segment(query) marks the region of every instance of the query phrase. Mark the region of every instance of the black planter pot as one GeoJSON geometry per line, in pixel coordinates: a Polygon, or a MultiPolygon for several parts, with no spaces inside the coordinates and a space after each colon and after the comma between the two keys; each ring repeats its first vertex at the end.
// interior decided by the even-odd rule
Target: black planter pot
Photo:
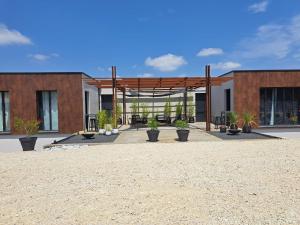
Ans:
{"type": "Polygon", "coordinates": [[[252,127],[249,125],[244,125],[242,129],[243,133],[251,133],[252,131],[252,127]]]}
{"type": "Polygon", "coordinates": [[[86,139],[92,139],[93,138],[95,134],[93,133],[82,133],[84,134],[80,134],[86,139]]]}
{"type": "Polygon", "coordinates": [[[194,117],[189,117],[189,123],[194,123],[195,122],[194,117]]]}
{"type": "Polygon", "coordinates": [[[186,142],[188,139],[189,134],[189,130],[182,129],[178,129],[177,131],[178,139],[180,142],[186,142]]]}
{"type": "Polygon", "coordinates": [[[225,126],[221,126],[220,129],[220,133],[226,133],[227,129],[227,127],[225,126]]]}
{"type": "Polygon", "coordinates": [[[159,132],[161,131],[157,130],[147,130],[147,134],[150,142],[157,142],[158,140],[159,132]]]}
{"type": "Polygon", "coordinates": [[[242,131],[238,129],[229,129],[228,131],[230,135],[236,135],[240,133],[242,131]]]}
{"type": "Polygon", "coordinates": [[[23,151],[30,151],[34,150],[35,145],[36,143],[37,137],[22,137],[24,138],[19,138],[19,140],[23,149],[23,151]]]}

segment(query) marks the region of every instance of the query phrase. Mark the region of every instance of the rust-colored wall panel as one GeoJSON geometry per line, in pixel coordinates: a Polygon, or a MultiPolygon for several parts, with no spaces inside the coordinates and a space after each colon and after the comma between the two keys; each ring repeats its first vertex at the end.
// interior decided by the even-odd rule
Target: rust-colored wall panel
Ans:
{"type": "Polygon", "coordinates": [[[255,114],[256,119],[259,123],[260,95],[260,88],[271,87],[300,87],[300,71],[264,71],[240,72],[234,72],[234,109],[241,117],[244,112],[250,112],[255,114]]]}
{"type": "Polygon", "coordinates": [[[15,116],[25,119],[37,119],[36,93],[37,91],[56,90],[58,94],[58,117],[59,133],[72,133],[83,129],[83,112],[82,101],[83,103],[82,94],[82,79],[81,74],[57,74],[53,73],[49,74],[0,74],[0,91],[9,91],[10,99],[10,113],[11,117],[10,122],[12,133],[15,133],[13,127],[15,116]]]}

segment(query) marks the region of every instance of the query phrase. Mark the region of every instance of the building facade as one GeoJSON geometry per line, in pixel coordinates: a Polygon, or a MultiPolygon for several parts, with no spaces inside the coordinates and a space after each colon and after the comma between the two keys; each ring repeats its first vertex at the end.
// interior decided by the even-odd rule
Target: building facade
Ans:
{"type": "MultiPolygon", "coordinates": [[[[64,72],[62,73],[0,73],[0,134],[15,134],[14,121],[17,117],[28,120],[33,119],[40,119],[40,132],[73,133],[85,129],[87,123],[85,115],[94,114],[103,109],[112,111],[112,89],[101,89],[87,83],[84,79],[92,77],[80,72],[64,72]]],[[[254,114],[259,126],[275,126],[300,125],[300,70],[254,70],[250,71],[233,71],[223,75],[233,79],[220,85],[212,87],[211,96],[212,117],[220,116],[221,112],[236,111],[240,117],[246,112],[254,114]]],[[[144,106],[156,114],[163,114],[165,101],[170,101],[172,106],[172,114],[175,115],[175,107],[178,102],[183,102],[184,92],[168,96],[153,98],[151,96],[139,97],[139,113],[141,114],[144,106]]],[[[205,88],[199,88],[188,94],[188,104],[195,107],[195,121],[205,121],[205,88]]],[[[128,94],[126,98],[126,122],[130,122],[132,103],[138,99],[128,94]]],[[[118,102],[122,108],[122,93],[118,93],[118,102]]]]}

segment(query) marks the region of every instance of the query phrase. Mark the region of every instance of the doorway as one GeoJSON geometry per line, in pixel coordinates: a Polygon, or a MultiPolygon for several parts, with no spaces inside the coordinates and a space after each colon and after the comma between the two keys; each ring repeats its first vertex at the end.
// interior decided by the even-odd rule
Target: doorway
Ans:
{"type": "Polygon", "coordinates": [[[206,114],[205,111],[206,95],[205,93],[196,93],[196,122],[205,122],[205,118],[206,114]]]}

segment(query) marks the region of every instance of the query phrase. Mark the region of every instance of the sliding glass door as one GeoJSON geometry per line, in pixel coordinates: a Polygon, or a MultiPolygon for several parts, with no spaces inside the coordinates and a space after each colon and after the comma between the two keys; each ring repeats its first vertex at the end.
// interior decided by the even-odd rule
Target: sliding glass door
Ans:
{"type": "Polygon", "coordinates": [[[0,91],[0,132],[6,132],[10,131],[10,108],[9,93],[7,92],[0,91]]]}
{"type": "Polygon", "coordinates": [[[49,131],[58,131],[58,109],[57,96],[57,92],[55,91],[38,91],[37,94],[37,110],[38,120],[40,120],[41,121],[40,126],[40,130],[49,131]]]}
{"type": "Polygon", "coordinates": [[[260,125],[281,125],[300,124],[300,88],[261,88],[260,93],[260,125]]]}

